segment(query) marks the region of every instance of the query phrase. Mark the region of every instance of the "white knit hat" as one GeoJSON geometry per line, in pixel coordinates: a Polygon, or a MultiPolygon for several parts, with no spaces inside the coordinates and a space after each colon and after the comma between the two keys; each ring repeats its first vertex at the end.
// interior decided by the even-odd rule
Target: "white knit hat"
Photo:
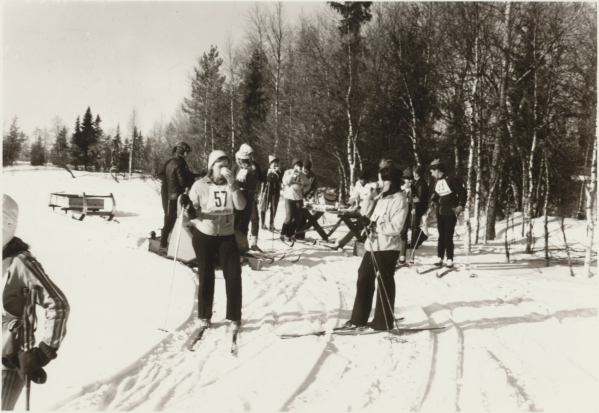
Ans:
{"type": "Polygon", "coordinates": [[[18,204],[9,196],[3,193],[3,248],[14,236],[16,231],[18,220],[18,204]]]}
{"type": "Polygon", "coordinates": [[[273,163],[275,161],[277,161],[278,163],[279,159],[274,155],[269,155],[268,160],[269,158],[269,165],[273,163]]]}
{"type": "Polygon", "coordinates": [[[236,158],[239,159],[250,159],[253,152],[253,149],[249,145],[245,143],[241,145],[239,150],[236,154],[236,158]]]}
{"type": "Polygon", "coordinates": [[[209,155],[208,162],[208,169],[210,170],[216,161],[220,158],[225,157],[229,160],[229,158],[225,152],[221,150],[215,150],[209,155]]]}

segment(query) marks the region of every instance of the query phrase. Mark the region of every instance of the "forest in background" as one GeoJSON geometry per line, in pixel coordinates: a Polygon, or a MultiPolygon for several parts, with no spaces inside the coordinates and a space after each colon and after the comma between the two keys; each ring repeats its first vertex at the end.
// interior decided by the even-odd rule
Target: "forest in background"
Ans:
{"type": "Polygon", "coordinates": [[[345,199],[359,172],[368,171],[375,175],[380,158],[391,158],[402,168],[427,164],[440,157],[467,188],[469,194],[466,217],[470,232],[469,243],[495,239],[495,220],[518,211],[526,216],[522,231],[532,246],[532,218],[546,215],[588,218],[592,238],[595,220],[596,176],[597,35],[596,3],[503,2],[392,2],[331,2],[320,12],[301,16],[295,25],[289,24],[283,3],[256,3],[248,16],[244,39],[232,39],[201,52],[191,77],[189,95],[181,97],[182,105],[170,121],[158,121],[142,136],[133,110],[128,124],[104,133],[99,114],[94,118],[90,108],[77,120],[71,133],[58,117],[51,129],[36,130],[29,148],[22,148],[28,138],[19,129],[16,117],[3,137],[3,166],[22,158],[39,165],[48,162],[68,168],[124,173],[132,171],[155,177],[177,141],[187,141],[194,149],[187,159],[193,171],[203,170],[212,149],[223,149],[233,155],[243,142],[255,148],[258,163],[265,167],[269,155],[276,154],[286,168],[294,157],[309,157],[321,185],[336,188],[345,199]]]}

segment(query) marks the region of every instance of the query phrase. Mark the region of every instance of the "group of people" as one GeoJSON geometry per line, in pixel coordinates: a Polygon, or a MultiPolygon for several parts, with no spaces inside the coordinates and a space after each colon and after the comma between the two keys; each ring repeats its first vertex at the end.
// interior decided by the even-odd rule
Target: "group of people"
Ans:
{"type": "MultiPolygon", "coordinates": [[[[367,236],[365,247],[366,251],[358,271],[357,290],[351,317],[344,325],[345,328],[354,328],[380,330],[389,330],[394,328],[394,307],[396,290],[394,275],[398,264],[406,264],[406,248],[416,249],[429,237],[420,229],[421,220],[428,210],[429,198],[429,190],[424,177],[425,168],[421,166],[405,169],[401,175],[391,160],[383,159],[379,165],[378,182],[369,182],[368,175],[362,172],[350,198],[350,203],[360,208],[367,236]],[[367,323],[375,293],[375,282],[378,278],[379,285],[374,317],[368,328],[367,323]],[[408,228],[412,229],[411,243],[407,243],[408,228]]],[[[441,266],[445,257],[448,268],[453,266],[454,249],[453,236],[459,214],[463,211],[467,198],[466,190],[456,178],[448,175],[444,165],[440,160],[434,160],[429,167],[431,174],[436,181],[431,199],[435,205],[439,237],[435,265],[441,266]]]]}
{"type": "MultiPolygon", "coordinates": [[[[262,171],[253,158],[253,149],[244,143],[235,156],[235,163],[224,151],[216,150],[209,155],[206,176],[192,174],[185,160],[192,148],[182,141],[173,148],[173,156],[165,163],[160,175],[163,181],[162,200],[165,216],[160,248],[166,249],[168,237],[177,218],[177,202],[178,198],[192,219],[192,243],[197,259],[199,279],[198,314],[201,326],[210,327],[213,310],[216,259],[223,271],[227,299],[226,316],[235,331],[241,326],[242,288],[240,251],[235,235],[236,228],[249,237],[252,245],[256,246],[260,218],[264,230],[266,210],[271,209],[269,229],[274,231],[274,221],[281,190],[285,200],[286,218],[280,234],[283,240],[303,235],[297,231],[303,224],[301,211],[304,200],[316,192],[317,182],[309,160],[294,159],[291,168],[282,175],[277,157],[270,155],[268,168],[262,171]]],[[[420,228],[420,221],[428,210],[429,190],[424,178],[425,168],[420,166],[400,172],[389,159],[380,162],[377,182],[369,182],[369,176],[362,172],[349,200],[363,216],[363,227],[367,237],[365,244],[366,252],[358,269],[357,290],[351,317],[344,327],[390,330],[394,325],[395,277],[396,264],[406,262],[406,248],[416,248],[428,238],[420,228]],[[367,328],[377,280],[379,285],[374,318],[367,328]],[[406,242],[409,227],[413,229],[411,243],[406,242]]],[[[65,336],[70,307],[63,293],[49,278],[29,250],[29,246],[15,235],[18,219],[18,206],[10,196],[3,194],[3,293],[2,410],[13,410],[27,379],[42,384],[47,379],[43,367],[57,357],[57,352],[65,336]],[[45,310],[46,321],[44,338],[37,347],[26,329],[28,322],[35,324],[34,295],[45,310]]],[[[456,178],[448,175],[442,162],[435,160],[428,167],[436,181],[431,199],[436,206],[437,227],[439,234],[436,264],[441,265],[445,257],[447,266],[452,266],[454,250],[453,236],[458,217],[466,203],[466,191],[456,178]]]]}
{"type": "MultiPolygon", "coordinates": [[[[165,203],[165,228],[161,236],[165,240],[172,225],[168,223],[172,194],[178,192],[185,206],[192,211],[193,234],[192,243],[196,254],[200,284],[198,302],[198,312],[201,327],[210,327],[214,293],[215,259],[220,263],[226,284],[227,306],[226,318],[231,321],[235,331],[240,327],[242,299],[240,254],[235,235],[236,228],[249,238],[251,246],[256,249],[260,219],[263,229],[274,231],[274,219],[282,190],[285,203],[286,217],[281,230],[281,240],[285,241],[305,235],[300,230],[305,222],[302,212],[304,200],[316,192],[317,182],[309,160],[293,159],[292,168],[282,173],[277,156],[269,156],[269,167],[263,171],[253,158],[253,150],[248,144],[242,144],[233,162],[225,152],[218,150],[209,155],[207,175],[183,189],[187,182],[191,182],[189,169],[179,159],[167,161],[164,170],[167,176],[170,162],[174,171],[178,171],[176,191],[171,193],[168,175],[164,189],[170,201],[165,203]],[[268,228],[265,221],[267,209],[271,212],[268,228]]],[[[347,322],[346,327],[365,327],[374,298],[375,282],[378,276],[379,290],[372,329],[389,329],[393,327],[395,291],[394,273],[397,265],[406,263],[406,250],[418,248],[428,237],[420,228],[421,220],[428,210],[429,190],[424,178],[425,168],[421,166],[400,171],[390,159],[380,161],[377,182],[370,182],[367,174],[361,173],[349,201],[363,215],[362,226],[367,234],[366,253],[358,270],[357,292],[351,319],[347,322]],[[410,243],[407,238],[409,228],[413,229],[410,243]]],[[[431,200],[437,205],[436,211],[439,234],[436,264],[441,265],[446,256],[446,266],[453,266],[453,232],[466,201],[466,192],[458,180],[447,175],[443,163],[436,159],[429,167],[436,182],[431,200]]],[[[181,159],[192,149],[182,142],[174,148],[175,155],[181,159]]]]}
{"type": "Polygon", "coordinates": [[[160,255],[167,255],[168,238],[177,219],[177,199],[181,200],[191,219],[192,243],[197,261],[200,286],[198,301],[198,311],[201,327],[210,327],[212,313],[216,260],[220,264],[226,284],[227,306],[226,318],[231,321],[234,329],[238,329],[240,324],[242,299],[240,253],[234,232],[239,231],[249,240],[250,250],[260,250],[257,244],[261,219],[263,229],[274,231],[274,220],[282,191],[285,202],[286,218],[281,231],[281,238],[285,240],[302,234],[295,231],[305,223],[301,210],[304,199],[314,194],[318,182],[311,169],[311,160],[293,159],[293,168],[282,173],[276,156],[269,156],[269,166],[263,171],[254,159],[254,150],[247,144],[242,144],[235,155],[235,163],[224,151],[216,150],[209,155],[206,175],[200,178],[191,172],[185,159],[192,149],[186,142],[178,142],[173,149],[173,157],[166,161],[159,175],[162,180],[162,198],[165,217],[161,236],[160,255]],[[270,223],[266,228],[266,213],[270,209],[270,223]]]}

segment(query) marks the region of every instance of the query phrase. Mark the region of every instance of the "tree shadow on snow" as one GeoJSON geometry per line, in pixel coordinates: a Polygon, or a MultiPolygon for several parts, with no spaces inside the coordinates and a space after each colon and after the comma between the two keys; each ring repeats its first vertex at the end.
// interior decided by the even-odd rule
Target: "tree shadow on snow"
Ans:
{"type": "MultiPolygon", "coordinates": [[[[474,329],[480,330],[485,329],[495,329],[523,323],[533,323],[542,322],[554,318],[561,322],[564,318],[581,317],[597,317],[598,313],[597,308],[582,308],[573,310],[561,310],[551,314],[540,314],[535,312],[521,316],[509,317],[485,318],[474,320],[469,320],[457,323],[450,320],[439,325],[439,327],[449,327],[454,325],[463,331],[474,329]]],[[[466,307],[479,308],[489,306],[516,305],[528,301],[535,301],[531,299],[526,299],[516,298],[516,299],[505,301],[500,299],[469,302],[456,302],[443,305],[438,303],[434,303],[428,306],[424,307],[424,311],[430,316],[432,313],[443,310],[448,310],[452,311],[457,308],[468,308],[466,307]]],[[[426,324],[429,322],[424,322],[421,324],[426,324]]]]}

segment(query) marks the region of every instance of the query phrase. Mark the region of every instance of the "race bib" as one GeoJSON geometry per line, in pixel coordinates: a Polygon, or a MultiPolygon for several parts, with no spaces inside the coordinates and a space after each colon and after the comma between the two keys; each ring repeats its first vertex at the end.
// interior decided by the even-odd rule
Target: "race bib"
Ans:
{"type": "Polygon", "coordinates": [[[441,196],[445,196],[451,194],[452,192],[447,183],[445,179],[442,179],[437,182],[435,189],[436,193],[440,195],[441,196]]]}
{"type": "Polygon", "coordinates": [[[210,188],[210,193],[208,201],[205,212],[211,214],[224,215],[228,215],[233,213],[233,203],[231,199],[230,193],[227,189],[226,184],[221,186],[214,186],[210,188]]]}

